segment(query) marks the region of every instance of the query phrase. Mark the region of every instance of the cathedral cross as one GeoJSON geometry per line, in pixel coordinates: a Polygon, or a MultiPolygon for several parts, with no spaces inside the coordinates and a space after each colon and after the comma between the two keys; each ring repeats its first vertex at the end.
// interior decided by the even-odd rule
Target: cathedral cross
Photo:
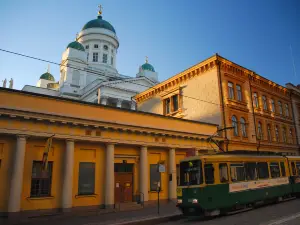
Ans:
{"type": "Polygon", "coordinates": [[[98,6],[99,10],[98,14],[101,15],[102,13],[103,8],[102,5],[100,5],[98,6]]]}

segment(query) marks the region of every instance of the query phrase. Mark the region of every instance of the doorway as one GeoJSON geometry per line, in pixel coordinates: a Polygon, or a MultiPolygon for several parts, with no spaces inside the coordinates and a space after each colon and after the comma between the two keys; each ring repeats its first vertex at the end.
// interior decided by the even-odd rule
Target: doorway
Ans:
{"type": "Polygon", "coordinates": [[[133,200],[133,164],[125,163],[116,163],[114,164],[115,178],[115,203],[124,202],[132,202],[133,200]]]}

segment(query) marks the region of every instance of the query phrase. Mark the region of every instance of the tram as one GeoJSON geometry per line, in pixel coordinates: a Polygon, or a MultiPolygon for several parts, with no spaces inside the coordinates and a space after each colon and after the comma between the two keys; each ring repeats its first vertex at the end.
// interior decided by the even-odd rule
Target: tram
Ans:
{"type": "Polygon", "coordinates": [[[258,205],[273,202],[278,202],[299,196],[300,192],[300,156],[263,156],[243,155],[218,154],[214,155],[205,155],[188,157],[180,162],[180,168],[179,185],[177,189],[177,207],[182,211],[184,216],[196,216],[200,215],[209,216],[216,216],[222,214],[228,214],[235,212],[248,210],[258,205]]]}

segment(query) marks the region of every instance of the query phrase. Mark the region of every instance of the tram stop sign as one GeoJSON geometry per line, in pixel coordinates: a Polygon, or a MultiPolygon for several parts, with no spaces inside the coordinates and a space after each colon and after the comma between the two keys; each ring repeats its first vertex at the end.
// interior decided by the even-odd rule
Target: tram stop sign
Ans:
{"type": "Polygon", "coordinates": [[[163,164],[158,164],[158,172],[161,173],[165,172],[165,165],[163,164]]]}

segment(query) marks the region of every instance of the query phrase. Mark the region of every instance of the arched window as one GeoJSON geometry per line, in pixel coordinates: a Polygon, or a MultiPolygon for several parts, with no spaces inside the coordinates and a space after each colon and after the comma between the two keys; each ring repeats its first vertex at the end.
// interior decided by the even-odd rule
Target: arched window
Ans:
{"type": "Polygon", "coordinates": [[[268,140],[270,143],[272,140],[271,127],[269,123],[267,126],[268,140]]]}
{"type": "Polygon", "coordinates": [[[240,120],[242,135],[243,137],[247,137],[246,126],[246,122],[244,118],[242,117],[240,120]]]}
{"type": "Polygon", "coordinates": [[[276,141],[279,142],[279,132],[277,124],[275,127],[275,131],[276,141]]]}
{"type": "Polygon", "coordinates": [[[258,122],[258,126],[257,131],[258,135],[257,133],[259,140],[262,140],[263,139],[262,126],[261,122],[258,122]]]}
{"type": "Polygon", "coordinates": [[[275,112],[275,103],[273,99],[271,99],[271,111],[274,112],[275,112]]]}
{"type": "Polygon", "coordinates": [[[78,70],[74,70],[76,71],[73,71],[72,78],[72,84],[77,85],[79,86],[80,84],[80,74],[78,70]]]}
{"type": "Polygon", "coordinates": [[[282,105],[281,101],[278,101],[279,112],[282,116],[283,112],[282,105]]]}
{"type": "Polygon", "coordinates": [[[283,136],[282,134],[283,140],[283,142],[286,143],[287,142],[286,129],[287,128],[283,127],[282,132],[283,136]]]}
{"type": "Polygon", "coordinates": [[[259,107],[259,103],[258,96],[256,92],[254,92],[253,95],[253,102],[255,107],[258,108],[259,107]]]}
{"type": "Polygon", "coordinates": [[[238,136],[238,127],[237,118],[234,116],[232,116],[232,124],[234,136],[238,136]]]}

